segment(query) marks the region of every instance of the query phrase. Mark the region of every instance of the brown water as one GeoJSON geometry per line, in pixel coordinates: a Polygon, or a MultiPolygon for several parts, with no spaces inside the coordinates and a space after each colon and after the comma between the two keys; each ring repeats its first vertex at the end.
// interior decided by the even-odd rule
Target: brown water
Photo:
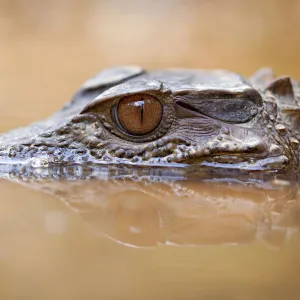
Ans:
{"type": "MultiPolygon", "coordinates": [[[[160,178],[112,179],[106,171],[92,179],[60,180],[38,173],[32,178],[10,176],[0,180],[0,299],[250,299],[300,299],[299,259],[299,229],[300,225],[299,186],[293,181],[277,179],[266,182],[249,179],[236,182],[231,178],[218,182],[186,180],[171,178],[162,182],[160,178]]],[[[248,75],[252,74],[258,67],[272,65],[279,75],[288,74],[300,79],[299,57],[300,49],[300,1],[288,1],[217,1],[79,1],[0,0],[0,131],[5,131],[45,117],[60,108],[86,79],[104,67],[121,64],[140,64],[151,69],[171,66],[205,68],[227,68],[248,75]]]]}

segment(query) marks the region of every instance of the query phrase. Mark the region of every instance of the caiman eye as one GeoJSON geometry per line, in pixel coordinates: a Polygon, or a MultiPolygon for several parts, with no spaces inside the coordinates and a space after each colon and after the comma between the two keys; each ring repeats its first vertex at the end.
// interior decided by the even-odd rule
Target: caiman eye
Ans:
{"type": "Polygon", "coordinates": [[[116,108],[116,117],[118,121],[121,126],[128,134],[135,135],[145,135],[153,131],[160,123],[162,119],[163,113],[163,107],[160,101],[156,97],[145,94],[135,94],[137,95],[132,95],[121,98],[116,108]]]}

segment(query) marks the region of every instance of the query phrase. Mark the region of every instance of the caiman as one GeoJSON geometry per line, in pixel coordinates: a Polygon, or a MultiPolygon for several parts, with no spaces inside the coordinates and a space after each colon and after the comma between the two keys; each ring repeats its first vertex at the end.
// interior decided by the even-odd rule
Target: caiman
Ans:
{"type": "Polygon", "coordinates": [[[22,128],[0,135],[0,165],[24,165],[42,168],[60,165],[127,165],[154,167],[159,166],[191,166],[218,169],[255,171],[259,170],[280,171],[296,171],[299,167],[300,115],[300,83],[289,77],[276,77],[271,69],[262,69],[249,79],[225,70],[208,70],[174,69],[148,71],[136,66],[126,66],[106,69],[87,81],[62,109],[47,119],[22,128]]]}

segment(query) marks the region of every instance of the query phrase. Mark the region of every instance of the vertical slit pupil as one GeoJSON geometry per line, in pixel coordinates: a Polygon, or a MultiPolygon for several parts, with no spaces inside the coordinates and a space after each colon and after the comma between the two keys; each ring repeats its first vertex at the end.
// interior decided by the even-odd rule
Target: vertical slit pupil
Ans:
{"type": "Polygon", "coordinates": [[[134,102],[133,101],[133,105],[139,109],[140,111],[141,124],[143,125],[145,112],[145,102],[144,98],[142,98],[138,100],[134,102]]]}
{"type": "Polygon", "coordinates": [[[117,108],[117,118],[119,123],[127,133],[133,134],[140,135],[148,134],[157,127],[162,119],[163,107],[160,101],[156,98],[150,95],[141,95],[137,94],[130,96],[126,96],[120,99],[117,108]]]}
{"type": "Polygon", "coordinates": [[[141,109],[141,122],[143,125],[144,115],[144,103],[145,105],[144,100],[142,97],[141,102],[142,102],[141,109]]]}

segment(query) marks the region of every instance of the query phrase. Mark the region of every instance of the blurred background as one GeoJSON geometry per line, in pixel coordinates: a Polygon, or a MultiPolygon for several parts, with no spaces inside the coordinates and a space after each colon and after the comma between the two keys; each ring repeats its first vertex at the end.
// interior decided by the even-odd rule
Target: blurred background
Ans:
{"type": "Polygon", "coordinates": [[[0,0],[0,132],[47,116],[61,107],[84,81],[102,68],[123,64],[138,64],[150,69],[172,67],[213,68],[226,68],[247,75],[264,66],[272,66],[279,75],[287,74],[300,78],[299,60],[300,46],[300,1],[294,0],[224,0],[108,0],[0,0]]]}

